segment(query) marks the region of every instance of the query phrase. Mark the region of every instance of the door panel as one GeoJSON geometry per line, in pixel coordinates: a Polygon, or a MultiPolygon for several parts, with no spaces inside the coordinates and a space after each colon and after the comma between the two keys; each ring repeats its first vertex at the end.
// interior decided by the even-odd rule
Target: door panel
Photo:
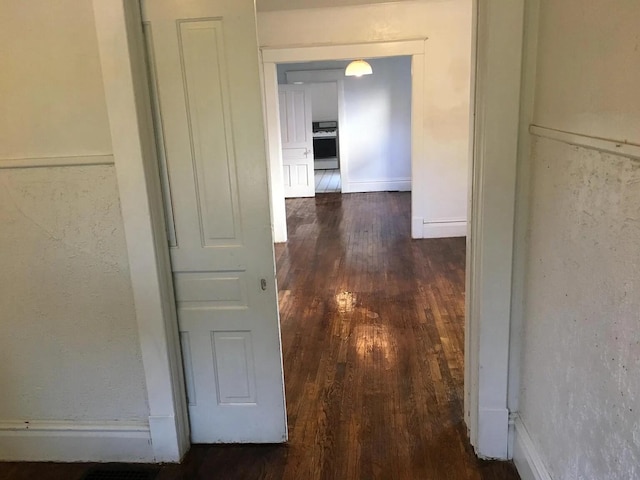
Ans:
{"type": "Polygon", "coordinates": [[[286,418],[272,237],[270,223],[262,108],[259,80],[254,6],[252,0],[148,0],[143,8],[150,55],[155,62],[156,112],[160,112],[175,229],[175,240],[171,253],[188,398],[193,443],[281,442],[286,440],[286,418]]]}
{"type": "Polygon", "coordinates": [[[187,104],[187,119],[189,123],[192,144],[193,166],[197,180],[196,189],[199,225],[202,236],[202,244],[208,246],[233,243],[242,244],[238,207],[236,169],[229,119],[229,106],[224,100],[229,97],[224,79],[226,75],[223,59],[224,54],[221,35],[222,20],[208,20],[206,21],[179,21],[180,54],[182,58],[187,104]]]}
{"type": "Polygon", "coordinates": [[[311,98],[308,92],[304,87],[295,85],[280,85],[279,90],[279,100],[282,146],[283,167],[285,191],[285,198],[298,197],[311,197],[315,195],[314,163],[313,148],[311,98]]]}

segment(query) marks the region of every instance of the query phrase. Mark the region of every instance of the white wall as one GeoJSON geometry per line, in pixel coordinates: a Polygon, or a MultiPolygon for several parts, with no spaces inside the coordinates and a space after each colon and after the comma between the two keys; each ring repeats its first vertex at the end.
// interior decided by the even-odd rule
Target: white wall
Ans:
{"type": "MultiPolygon", "coordinates": [[[[343,193],[401,190],[411,191],[411,57],[390,57],[368,60],[375,74],[359,78],[343,77],[345,120],[339,126],[340,141],[343,145],[344,156],[341,160],[343,193]]],[[[282,71],[313,70],[320,67],[332,69],[344,69],[349,61],[334,62],[313,62],[301,64],[286,64],[278,67],[280,79],[282,71]]],[[[336,98],[319,98],[313,107],[335,101],[337,107],[337,91],[336,98]]],[[[335,85],[335,83],[309,85],[335,85]]]]}
{"type": "Polygon", "coordinates": [[[150,450],[147,420],[149,413],[114,166],[91,4],[90,0],[35,0],[27,3],[11,0],[0,5],[0,101],[3,114],[0,118],[0,295],[3,329],[0,339],[0,459],[36,460],[138,459],[150,450]],[[110,435],[109,450],[102,439],[110,435]]]}
{"type": "Polygon", "coordinates": [[[538,71],[538,87],[536,93],[535,123],[560,130],[613,139],[639,142],[640,138],[640,91],[638,84],[640,48],[637,32],[638,21],[640,14],[637,0],[626,0],[616,1],[614,10],[609,2],[601,1],[588,2],[588,8],[583,8],[585,2],[570,0],[552,4],[543,0],[540,16],[538,71]],[[581,12],[576,16],[578,6],[581,12]]]}
{"type": "Polygon", "coordinates": [[[258,31],[261,48],[326,44],[342,44],[427,38],[425,54],[425,79],[423,92],[425,117],[423,129],[426,156],[414,160],[412,196],[413,233],[415,237],[466,234],[469,121],[469,100],[472,5],[471,0],[447,0],[443,1],[414,1],[345,7],[258,12],[258,31]]]}
{"type": "Polygon", "coordinates": [[[359,78],[349,77],[344,81],[345,109],[346,124],[342,126],[341,141],[346,142],[348,158],[347,171],[343,178],[343,192],[359,192],[393,190],[411,191],[411,57],[392,57],[379,59],[368,59],[375,74],[359,78]]]}
{"type": "Polygon", "coordinates": [[[0,88],[2,92],[2,115],[0,119],[0,145],[2,158],[12,158],[99,154],[111,152],[110,136],[101,81],[101,76],[90,3],[86,0],[51,2],[44,0],[26,3],[15,0],[8,0],[1,3],[0,32],[2,67],[0,71],[0,88]]]}
{"type": "Polygon", "coordinates": [[[536,94],[533,143],[530,160],[530,220],[525,282],[520,411],[523,428],[531,441],[528,458],[539,456],[538,469],[546,470],[552,479],[596,479],[603,480],[640,478],[640,438],[638,434],[638,414],[640,410],[640,249],[640,220],[637,209],[640,204],[640,147],[629,155],[604,152],[621,150],[624,139],[640,145],[640,52],[636,27],[640,22],[640,10],[635,0],[617,1],[614,9],[609,2],[541,1],[536,94]]]}
{"type": "MultiPolygon", "coordinates": [[[[338,95],[337,82],[330,82],[322,81],[322,83],[307,83],[306,87],[311,97],[312,105],[312,121],[338,121],[338,95]]],[[[345,62],[307,62],[309,63],[289,64],[281,64],[277,66],[278,84],[287,84],[286,72],[291,71],[304,71],[326,69],[344,68],[345,62]]],[[[317,78],[314,82],[321,82],[317,78]]]]}
{"type": "Polygon", "coordinates": [[[317,83],[309,84],[308,86],[312,102],[312,121],[336,121],[338,117],[338,99],[337,84],[334,82],[326,82],[324,83],[317,83]]]}

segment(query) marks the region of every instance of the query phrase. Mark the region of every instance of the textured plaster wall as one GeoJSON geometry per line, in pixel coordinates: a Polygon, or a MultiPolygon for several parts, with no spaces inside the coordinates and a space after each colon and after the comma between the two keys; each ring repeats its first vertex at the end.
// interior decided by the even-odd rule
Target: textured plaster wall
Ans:
{"type": "Polygon", "coordinates": [[[0,287],[0,305],[3,333],[0,337],[0,420],[96,420],[145,419],[148,412],[123,230],[113,166],[86,166],[80,167],[17,169],[0,170],[0,287]]]}
{"type": "Polygon", "coordinates": [[[640,191],[640,161],[619,157],[542,138],[534,139],[531,161],[531,211],[524,335],[521,404],[521,416],[553,479],[640,479],[640,430],[637,425],[640,412],[640,191]]]}
{"type": "MultiPolygon", "coordinates": [[[[530,219],[525,278],[520,415],[553,480],[623,480],[640,478],[640,293],[640,161],[534,136],[530,161],[530,219]]],[[[640,144],[640,38],[637,27],[640,22],[640,11],[636,0],[617,1],[613,9],[610,2],[570,0],[559,2],[540,0],[536,88],[533,124],[546,128],[640,144]]]]}
{"type": "Polygon", "coordinates": [[[0,421],[28,420],[85,421],[116,420],[147,420],[148,407],[114,166],[92,166],[4,168],[5,159],[23,159],[24,164],[46,165],[48,158],[111,154],[111,144],[91,0],[8,0],[0,2],[0,197],[0,403],[0,421]]]}

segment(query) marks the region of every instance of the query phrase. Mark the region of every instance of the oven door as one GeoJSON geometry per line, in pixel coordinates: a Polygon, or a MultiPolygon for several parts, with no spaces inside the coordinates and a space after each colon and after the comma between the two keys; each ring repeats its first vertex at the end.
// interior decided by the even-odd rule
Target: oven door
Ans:
{"type": "Polygon", "coordinates": [[[336,137],[317,137],[313,138],[314,158],[316,159],[337,158],[337,141],[336,137]]]}

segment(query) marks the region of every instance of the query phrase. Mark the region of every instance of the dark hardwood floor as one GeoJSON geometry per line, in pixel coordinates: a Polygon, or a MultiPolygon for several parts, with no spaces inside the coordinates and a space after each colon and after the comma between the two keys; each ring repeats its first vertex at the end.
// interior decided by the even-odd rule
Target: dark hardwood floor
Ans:
{"type": "MultiPolygon", "coordinates": [[[[309,199],[287,199],[289,243],[276,246],[286,390],[290,439],[287,446],[194,446],[182,465],[163,465],[158,480],[195,479],[289,479],[506,480],[519,478],[511,463],[477,461],[468,442],[463,417],[464,273],[465,239],[410,240],[410,193],[373,193],[342,195],[328,194],[309,199]]],[[[89,465],[33,464],[0,464],[0,480],[33,479],[79,479],[89,465]]]]}

